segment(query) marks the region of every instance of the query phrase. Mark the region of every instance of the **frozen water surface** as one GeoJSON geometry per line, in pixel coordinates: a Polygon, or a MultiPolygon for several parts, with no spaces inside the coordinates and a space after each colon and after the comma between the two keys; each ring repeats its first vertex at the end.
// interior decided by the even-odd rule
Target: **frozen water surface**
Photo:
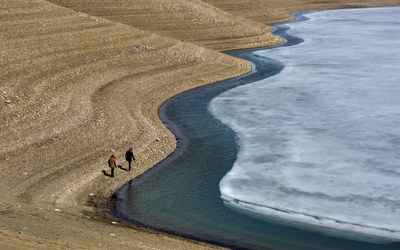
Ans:
{"type": "Polygon", "coordinates": [[[278,75],[247,85],[241,86],[221,94],[210,103],[210,111],[235,131],[240,139],[240,148],[237,160],[232,169],[221,181],[220,188],[225,205],[236,211],[258,218],[336,236],[375,242],[400,242],[400,42],[400,8],[383,8],[367,10],[343,10],[320,12],[305,15],[311,20],[291,24],[288,33],[303,38],[304,42],[296,46],[282,47],[256,52],[259,56],[272,58],[284,64],[284,69],[278,75]]]}

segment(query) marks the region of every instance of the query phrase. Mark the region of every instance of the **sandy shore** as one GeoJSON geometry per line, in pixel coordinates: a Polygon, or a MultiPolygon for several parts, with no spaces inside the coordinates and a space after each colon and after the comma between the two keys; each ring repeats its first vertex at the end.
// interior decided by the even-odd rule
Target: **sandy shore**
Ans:
{"type": "Polygon", "coordinates": [[[177,249],[216,248],[210,245],[159,233],[127,224],[110,215],[105,205],[108,198],[122,184],[147,170],[174,150],[176,140],[158,119],[157,109],[165,100],[185,90],[249,72],[252,67],[246,62],[223,54],[217,51],[233,49],[266,46],[277,43],[281,40],[270,35],[262,23],[288,20],[288,12],[310,9],[400,5],[400,1],[321,1],[291,0],[287,1],[171,0],[124,1],[34,0],[3,0],[0,4],[0,126],[0,176],[0,249],[70,248],[75,249],[177,249]],[[117,169],[116,178],[103,176],[102,170],[108,170],[106,163],[109,156],[115,152],[118,162],[125,166],[122,155],[132,145],[135,149],[138,158],[131,174],[117,169]]]}

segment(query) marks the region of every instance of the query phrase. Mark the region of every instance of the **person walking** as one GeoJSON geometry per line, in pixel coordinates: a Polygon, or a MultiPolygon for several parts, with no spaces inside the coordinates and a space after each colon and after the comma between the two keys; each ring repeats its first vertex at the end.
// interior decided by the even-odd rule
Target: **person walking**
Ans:
{"type": "Polygon", "coordinates": [[[128,162],[128,172],[132,171],[131,170],[131,165],[132,161],[136,160],[135,159],[133,151],[133,150],[132,146],[131,148],[129,148],[125,155],[125,158],[128,162]]]}
{"type": "Polygon", "coordinates": [[[115,169],[117,166],[116,162],[116,158],[114,154],[112,154],[108,161],[108,164],[111,169],[111,175],[109,176],[114,177],[114,173],[115,169]]]}

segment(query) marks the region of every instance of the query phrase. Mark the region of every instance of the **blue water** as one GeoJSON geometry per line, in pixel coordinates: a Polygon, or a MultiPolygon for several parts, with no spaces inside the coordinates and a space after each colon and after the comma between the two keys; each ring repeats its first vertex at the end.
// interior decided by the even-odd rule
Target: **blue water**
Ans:
{"type": "MultiPolygon", "coordinates": [[[[234,212],[226,206],[221,198],[220,183],[222,179],[230,181],[226,176],[235,163],[234,170],[242,159],[245,141],[239,130],[235,132],[215,118],[209,111],[210,100],[221,94],[225,104],[234,105],[237,98],[231,98],[224,96],[227,90],[246,84],[250,89],[254,83],[274,75],[279,76],[288,66],[285,61],[279,62],[264,56],[268,52],[239,51],[231,54],[251,61],[256,65],[256,71],[247,76],[187,92],[168,101],[160,110],[160,115],[167,125],[177,136],[179,149],[168,158],[143,175],[127,183],[114,195],[111,209],[114,214],[131,222],[175,234],[234,248],[271,249],[277,248],[282,249],[400,249],[399,244],[386,244],[368,243],[320,234],[320,229],[312,231],[296,228],[292,226],[279,225],[280,220],[274,220],[272,223],[259,218],[259,213],[254,213],[249,217],[248,210],[239,208],[240,212],[234,212]]],[[[284,50],[307,43],[294,36],[284,34],[288,26],[279,26],[278,33],[285,36],[288,41],[284,50]]],[[[217,98],[211,105],[214,115],[218,115],[217,98]]],[[[303,60],[300,55],[298,64],[310,64],[309,60],[303,60]]],[[[223,193],[225,202],[232,203],[231,196],[227,199],[227,193],[223,193]]],[[[305,92],[308,88],[303,87],[304,94],[298,97],[305,99],[309,96],[305,92]]],[[[239,98],[242,102],[255,97],[245,94],[248,98],[239,98]]],[[[250,131],[254,125],[251,120],[245,119],[250,122],[247,127],[250,131]]],[[[240,198],[247,197],[241,189],[240,198]]],[[[254,110],[250,117],[255,116],[259,111],[254,110]]],[[[307,23],[313,20],[312,16],[308,21],[295,24],[307,23]]],[[[225,118],[217,117],[225,122],[230,123],[225,118]]],[[[279,141],[273,142],[280,148],[279,141]]],[[[283,197],[273,197],[279,201],[283,197]]],[[[262,96],[266,102],[270,99],[262,96]]],[[[289,118],[291,113],[285,113],[289,118]]],[[[272,156],[271,161],[277,161],[272,156]]],[[[310,107],[317,106],[312,103],[310,107]]],[[[296,35],[301,38],[301,33],[296,35]]],[[[243,199],[248,204],[252,203],[243,199]]],[[[316,183],[310,182],[310,186],[316,183]]],[[[304,202],[300,200],[300,205],[304,202]]]]}

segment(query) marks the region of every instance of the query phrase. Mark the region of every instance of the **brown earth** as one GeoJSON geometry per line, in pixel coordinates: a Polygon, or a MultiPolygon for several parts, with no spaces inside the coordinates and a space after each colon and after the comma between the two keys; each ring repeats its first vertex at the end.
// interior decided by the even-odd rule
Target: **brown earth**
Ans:
{"type": "Polygon", "coordinates": [[[51,0],[1,0],[0,5],[0,169],[0,249],[58,249],[63,248],[82,249],[179,249],[216,248],[214,246],[188,240],[129,225],[111,216],[106,207],[107,200],[119,186],[145,171],[172,152],[176,146],[174,136],[162,125],[157,115],[158,107],[166,100],[176,94],[195,87],[243,74],[251,70],[250,64],[211,49],[224,50],[271,45],[281,40],[265,33],[270,30],[258,22],[274,22],[288,19],[288,13],[305,9],[315,9],[387,5],[399,5],[400,1],[324,1],[204,0],[151,0],[147,1],[121,0],[51,0]],[[114,179],[103,175],[102,170],[107,170],[106,161],[113,152],[124,167],[123,154],[130,146],[134,146],[137,157],[133,172],[128,173],[118,169],[114,179]]]}
{"type": "Polygon", "coordinates": [[[171,37],[212,49],[223,50],[229,50],[243,48],[267,46],[275,39],[267,32],[271,29],[260,23],[256,22],[230,14],[200,0],[114,0],[110,1],[92,0],[51,0],[49,1],[87,14],[104,18],[112,21],[121,23],[156,33],[163,36],[171,37]]]}
{"type": "Polygon", "coordinates": [[[274,23],[293,20],[290,14],[301,11],[310,10],[323,10],[330,9],[353,8],[378,7],[387,6],[399,6],[400,1],[396,0],[204,0],[202,1],[213,5],[235,16],[239,15],[248,19],[264,23],[274,23]]]}

